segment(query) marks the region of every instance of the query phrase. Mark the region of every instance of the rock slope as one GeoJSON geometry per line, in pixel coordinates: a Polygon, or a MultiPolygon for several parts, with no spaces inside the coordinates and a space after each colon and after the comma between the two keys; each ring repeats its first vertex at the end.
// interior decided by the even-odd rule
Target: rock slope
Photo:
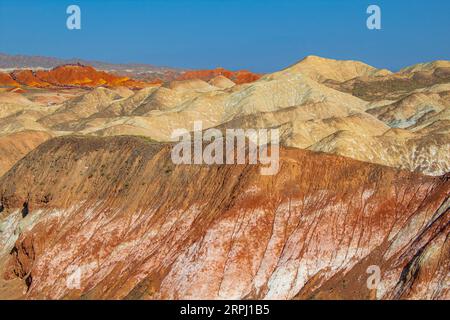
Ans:
{"type": "MultiPolygon", "coordinates": [[[[60,65],[50,70],[40,70],[18,69],[8,74],[4,73],[0,73],[0,86],[23,86],[41,88],[76,87],[85,87],[89,88],[101,86],[115,87],[122,86],[134,89],[141,89],[148,86],[154,85],[155,83],[136,80],[131,79],[127,77],[114,75],[114,74],[96,70],[92,67],[79,64],[60,65]]],[[[156,83],[160,83],[158,80],[156,83]]]]}
{"type": "MultiPolygon", "coordinates": [[[[354,61],[340,61],[311,56],[283,70],[270,74],[249,83],[239,84],[230,80],[235,74],[223,69],[186,72],[180,79],[134,92],[123,86],[103,88],[97,88],[75,93],[70,97],[67,92],[56,91],[52,88],[40,89],[46,94],[0,92],[0,135],[29,130],[47,132],[55,136],[73,134],[106,136],[115,135],[142,135],[161,142],[170,142],[173,130],[182,128],[192,130],[194,121],[202,121],[204,129],[214,127],[223,128],[279,128],[282,133],[282,143],[286,146],[338,154],[356,159],[424,173],[430,175],[441,175],[450,171],[450,126],[450,81],[447,64],[443,61],[412,67],[395,74],[354,61]]],[[[46,83],[74,83],[84,71],[79,71],[80,66],[73,66],[51,71],[39,71],[37,79],[46,83]]],[[[24,77],[33,77],[32,71],[22,71],[24,77]]],[[[95,84],[101,84],[100,77],[95,84]]]]}
{"type": "Polygon", "coordinates": [[[259,74],[253,73],[247,70],[232,71],[221,68],[217,68],[210,70],[196,70],[183,72],[176,80],[182,80],[199,79],[207,81],[216,78],[214,77],[222,76],[227,78],[237,84],[250,83],[257,80],[262,76],[259,74]]]}
{"type": "Polygon", "coordinates": [[[315,299],[449,299],[450,139],[450,69],[447,61],[421,64],[393,73],[353,61],[339,61],[311,56],[281,71],[259,77],[247,72],[229,72],[223,69],[178,73],[165,83],[137,88],[135,80],[75,65],[40,71],[19,70],[0,76],[0,132],[0,298],[163,299],[220,298],[315,299]],[[173,129],[193,130],[194,121],[202,121],[203,129],[280,129],[280,171],[275,176],[261,176],[258,165],[174,165],[170,156],[173,129]],[[375,286],[372,272],[379,272],[380,276],[375,286]]]}
{"type": "Polygon", "coordinates": [[[340,157],[297,149],[281,148],[280,171],[276,176],[260,176],[258,165],[174,166],[170,159],[171,145],[148,142],[144,138],[130,137],[91,138],[85,137],[64,137],[48,141],[27,155],[0,179],[1,218],[0,223],[1,297],[16,296],[24,298],[105,298],[160,299],[249,298],[300,299],[313,298],[412,299],[416,298],[449,299],[449,176],[431,177],[340,157]],[[382,280],[376,288],[367,289],[368,267],[380,267],[382,280]],[[73,274],[78,275],[78,282],[72,283],[73,274]]]}

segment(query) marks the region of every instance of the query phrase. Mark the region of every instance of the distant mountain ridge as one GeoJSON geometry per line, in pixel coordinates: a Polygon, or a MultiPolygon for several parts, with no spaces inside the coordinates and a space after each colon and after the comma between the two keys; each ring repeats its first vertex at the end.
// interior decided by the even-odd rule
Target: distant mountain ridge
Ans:
{"type": "Polygon", "coordinates": [[[103,71],[114,72],[118,74],[144,80],[153,80],[157,78],[163,80],[176,78],[175,77],[185,71],[184,69],[150,65],[151,64],[125,63],[118,63],[118,64],[92,60],[87,60],[75,58],[67,59],[63,59],[51,57],[20,55],[11,55],[3,53],[0,53],[0,69],[7,69],[11,70],[16,69],[51,69],[62,65],[75,64],[88,65],[103,71]]]}
{"type": "Polygon", "coordinates": [[[79,64],[66,64],[48,70],[38,69],[34,71],[29,69],[17,69],[10,73],[6,73],[0,72],[0,86],[9,86],[20,87],[22,86],[40,88],[77,87],[91,88],[100,86],[113,87],[123,86],[132,89],[139,89],[161,83],[155,82],[135,80],[126,76],[119,76],[113,73],[103,71],[99,71],[92,67],[79,64]]]}
{"type": "Polygon", "coordinates": [[[98,70],[114,74],[119,76],[123,76],[137,80],[142,80],[154,83],[158,83],[167,82],[175,80],[181,80],[200,79],[208,81],[218,76],[224,76],[238,84],[253,82],[262,76],[247,70],[230,71],[223,68],[218,68],[210,70],[193,70],[177,68],[132,63],[128,64],[119,64],[97,61],[93,61],[74,58],[70,59],[64,59],[40,56],[12,55],[0,53],[0,84],[17,85],[10,79],[3,79],[8,77],[1,74],[2,72],[9,73],[13,73],[24,69],[29,71],[50,70],[63,66],[74,65],[89,66],[98,70]]]}

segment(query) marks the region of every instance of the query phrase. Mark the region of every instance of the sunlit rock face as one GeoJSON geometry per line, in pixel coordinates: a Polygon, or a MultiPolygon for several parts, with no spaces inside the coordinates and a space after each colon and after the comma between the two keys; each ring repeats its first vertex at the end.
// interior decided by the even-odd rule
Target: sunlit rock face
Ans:
{"type": "MultiPolygon", "coordinates": [[[[52,136],[73,135],[115,136],[122,135],[144,136],[160,142],[170,142],[173,131],[182,128],[191,130],[195,121],[202,121],[204,129],[216,127],[221,129],[236,128],[278,128],[282,134],[281,143],[285,146],[335,154],[359,160],[436,176],[450,172],[450,70],[448,60],[413,66],[396,73],[378,69],[357,61],[341,61],[311,56],[283,70],[262,76],[245,71],[232,72],[221,68],[181,72],[167,81],[147,82],[113,74],[82,65],[63,65],[50,70],[18,70],[0,75],[0,86],[6,85],[7,89],[0,89],[0,136],[31,131],[52,136]]],[[[23,157],[30,149],[19,148],[23,157]]],[[[15,157],[7,162],[15,162],[21,157],[15,157]]]]}
{"type": "Polygon", "coordinates": [[[16,70],[10,73],[0,73],[0,86],[22,86],[40,88],[78,87],[93,87],[102,86],[115,87],[122,86],[135,89],[139,89],[159,83],[160,81],[149,82],[136,80],[106,72],[97,70],[92,67],[79,64],[68,64],[59,66],[49,70],[36,70],[22,69],[16,70]]]}
{"type": "Polygon", "coordinates": [[[349,298],[375,299],[410,298],[448,299],[448,234],[450,181],[448,176],[432,177],[336,156],[295,149],[280,149],[280,171],[275,176],[261,176],[258,165],[173,165],[170,157],[171,145],[149,142],[143,138],[123,137],[98,138],[66,137],[46,141],[17,164],[0,179],[0,198],[3,206],[0,223],[2,295],[13,293],[24,298],[59,298],[219,299],[268,298],[272,299],[349,298]],[[368,267],[376,265],[382,272],[377,289],[367,287],[368,267]]]}
{"type": "Polygon", "coordinates": [[[187,80],[192,79],[211,80],[217,77],[224,77],[232,81],[237,84],[250,83],[259,79],[261,75],[246,70],[234,71],[227,70],[223,68],[217,68],[210,70],[200,70],[186,71],[176,78],[176,80],[187,80]]]}
{"type": "Polygon", "coordinates": [[[173,299],[253,299],[449,299],[449,274],[450,68],[449,61],[438,61],[409,67],[394,73],[355,61],[341,61],[311,56],[281,71],[265,75],[221,69],[173,72],[164,76],[164,80],[137,80],[82,65],[66,65],[47,70],[11,70],[0,73],[0,298],[173,299]],[[203,130],[252,129],[278,130],[281,148],[278,174],[261,176],[262,165],[175,165],[171,158],[174,129],[193,131],[199,121],[203,130]]]}
{"type": "Polygon", "coordinates": [[[23,131],[35,131],[53,136],[70,135],[94,135],[99,136],[138,135],[162,142],[169,142],[173,131],[182,128],[192,129],[194,121],[203,121],[203,128],[279,128],[282,132],[281,143],[285,146],[336,154],[368,162],[439,176],[450,171],[450,86],[450,70],[448,60],[412,66],[396,73],[372,67],[359,61],[342,61],[310,56],[280,71],[262,76],[246,71],[231,72],[222,68],[181,72],[172,81],[152,83],[119,76],[82,65],[64,65],[48,70],[19,70],[9,73],[0,74],[0,85],[10,86],[4,91],[0,91],[0,136],[23,131]],[[20,92],[7,92],[15,88],[11,80],[26,89],[20,92]]]}

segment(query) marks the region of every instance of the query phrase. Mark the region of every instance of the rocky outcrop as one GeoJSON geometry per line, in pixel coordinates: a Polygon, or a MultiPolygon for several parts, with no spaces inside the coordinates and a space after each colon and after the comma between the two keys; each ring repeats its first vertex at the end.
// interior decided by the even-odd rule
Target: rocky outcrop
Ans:
{"type": "Polygon", "coordinates": [[[36,77],[56,86],[85,86],[89,87],[106,86],[113,87],[124,86],[130,88],[138,89],[151,85],[142,81],[136,81],[126,77],[117,76],[103,71],[99,71],[89,66],[85,66],[76,64],[78,65],[67,65],[59,66],[49,71],[36,71],[36,77]]]}
{"type": "Polygon", "coordinates": [[[227,78],[221,75],[219,76],[217,76],[212,79],[208,81],[208,83],[216,87],[225,89],[233,87],[235,84],[234,82],[227,78]]]}
{"type": "Polygon", "coordinates": [[[51,87],[22,93],[0,92],[0,134],[9,134],[21,131],[44,131],[56,136],[71,134],[104,136],[121,135],[141,135],[160,142],[170,142],[173,131],[182,128],[192,130],[194,122],[201,121],[204,129],[215,127],[222,129],[237,128],[242,129],[279,128],[281,132],[281,143],[285,146],[337,154],[355,159],[438,176],[450,171],[449,141],[450,131],[450,87],[446,61],[422,65],[393,74],[356,61],[340,61],[311,56],[290,67],[244,84],[231,82],[239,73],[221,69],[186,72],[181,77],[187,79],[167,82],[161,85],[147,87],[136,92],[127,88],[129,80],[79,65],[68,65],[48,71],[21,71],[21,75],[30,81],[41,81],[52,86],[63,85],[88,86],[65,89],[51,87]],[[110,86],[110,88],[92,88],[92,86],[110,86]]]}
{"type": "Polygon", "coordinates": [[[64,64],[48,70],[39,69],[35,70],[25,69],[19,69],[9,73],[0,72],[0,86],[24,86],[40,88],[91,88],[100,86],[111,87],[126,87],[132,89],[140,89],[151,86],[157,86],[170,81],[194,80],[195,79],[208,81],[218,77],[222,76],[232,81],[237,84],[249,83],[257,80],[262,76],[246,70],[232,71],[220,68],[209,70],[200,70],[169,73],[164,73],[160,75],[162,79],[155,78],[155,75],[148,76],[148,80],[129,77],[95,69],[94,67],[80,64],[64,64]]]}
{"type": "Polygon", "coordinates": [[[37,77],[35,72],[31,70],[16,70],[10,74],[13,79],[18,83],[21,85],[32,87],[43,88],[47,88],[51,86],[50,84],[42,80],[37,77]]]}
{"type": "Polygon", "coordinates": [[[276,176],[261,176],[258,165],[173,165],[170,159],[171,145],[154,143],[135,137],[61,137],[44,143],[20,161],[0,179],[0,197],[3,208],[0,219],[0,262],[3,294],[12,291],[20,283],[24,289],[24,298],[137,298],[141,299],[244,298],[298,299],[317,298],[407,299],[412,298],[450,299],[448,285],[448,241],[450,176],[430,177],[341,157],[297,149],[281,148],[280,153],[280,170],[276,176]],[[381,277],[376,286],[368,286],[368,270],[379,268],[381,277]]]}
{"type": "Polygon", "coordinates": [[[4,72],[0,72],[0,85],[5,86],[12,86],[14,87],[19,86],[19,83],[12,78],[10,74],[4,72]]]}
{"type": "Polygon", "coordinates": [[[210,70],[199,70],[187,71],[181,74],[176,80],[182,80],[199,79],[207,81],[211,80],[219,76],[225,77],[237,84],[251,83],[259,79],[262,75],[256,74],[246,70],[232,71],[227,70],[223,68],[217,68],[210,70]]]}
{"type": "Polygon", "coordinates": [[[0,74],[0,85],[5,86],[24,86],[40,88],[58,88],[62,87],[67,88],[76,87],[89,88],[101,86],[112,87],[125,87],[133,89],[141,89],[150,86],[160,84],[160,81],[150,82],[135,80],[123,76],[119,76],[109,73],[103,71],[99,71],[92,67],[79,64],[70,64],[56,67],[50,70],[16,70],[9,74],[0,74]]]}

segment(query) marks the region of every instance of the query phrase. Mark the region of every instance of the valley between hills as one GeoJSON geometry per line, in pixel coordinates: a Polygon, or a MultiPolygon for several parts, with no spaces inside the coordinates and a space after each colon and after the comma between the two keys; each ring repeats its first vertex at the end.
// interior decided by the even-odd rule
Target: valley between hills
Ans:
{"type": "Polygon", "coordinates": [[[358,61],[343,61],[310,56],[289,67],[270,74],[257,74],[244,70],[158,70],[158,75],[137,76],[129,71],[122,73],[74,63],[47,68],[0,70],[0,298],[7,299],[450,299],[450,293],[450,61],[437,61],[415,65],[396,72],[375,68],[358,61]],[[195,121],[202,121],[204,129],[278,129],[280,133],[280,172],[272,176],[259,175],[260,164],[176,165],[171,161],[172,131],[181,128],[192,129],[195,121]],[[381,281],[375,289],[367,285],[368,268],[375,265],[381,270],[381,281]],[[67,286],[67,280],[76,268],[81,273],[78,286],[67,286]]]}

